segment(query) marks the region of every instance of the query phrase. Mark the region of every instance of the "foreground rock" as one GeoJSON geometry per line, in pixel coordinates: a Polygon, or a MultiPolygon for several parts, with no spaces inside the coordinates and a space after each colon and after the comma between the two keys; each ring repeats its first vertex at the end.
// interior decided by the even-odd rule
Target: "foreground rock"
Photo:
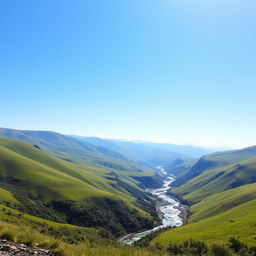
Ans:
{"type": "Polygon", "coordinates": [[[49,251],[50,250],[39,248],[32,248],[25,245],[11,242],[4,240],[0,240],[0,256],[9,256],[13,255],[28,256],[34,255],[39,256],[54,256],[54,254],[49,251]]]}

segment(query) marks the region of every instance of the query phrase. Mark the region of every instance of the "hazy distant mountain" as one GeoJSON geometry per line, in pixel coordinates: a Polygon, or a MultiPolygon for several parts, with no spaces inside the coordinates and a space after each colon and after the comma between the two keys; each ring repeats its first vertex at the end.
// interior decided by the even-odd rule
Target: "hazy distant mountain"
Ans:
{"type": "Polygon", "coordinates": [[[141,143],[141,144],[149,146],[156,148],[164,149],[170,151],[185,155],[194,158],[198,158],[202,156],[216,151],[216,149],[212,149],[208,148],[208,149],[196,146],[190,145],[180,145],[165,143],[157,143],[143,142],[145,143],[141,143]]]}
{"type": "MultiPolygon", "coordinates": [[[[176,152],[167,147],[165,148],[157,144],[153,143],[143,143],[133,142],[121,140],[107,139],[103,139],[95,137],[78,137],[82,140],[97,146],[105,147],[109,149],[120,153],[128,158],[138,161],[140,161],[153,167],[160,166],[158,165],[166,166],[170,166],[174,163],[179,159],[189,159],[194,158],[190,155],[185,154],[185,151],[179,150],[179,152],[176,152]]],[[[202,150],[202,153],[209,152],[202,150]]]]}

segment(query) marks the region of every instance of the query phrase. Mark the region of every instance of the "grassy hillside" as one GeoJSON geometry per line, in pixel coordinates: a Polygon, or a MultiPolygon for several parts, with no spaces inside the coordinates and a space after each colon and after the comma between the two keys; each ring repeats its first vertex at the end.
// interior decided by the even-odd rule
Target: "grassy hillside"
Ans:
{"type": "Polygon", "coordinates": [[[184,199],[193,203],[197,202],[205,198],[214,194],[222,192],[226,190],[234,188],[251,183],[256,182],[256,158],[252,158],[252,159],[245,161],[238,162],[234,164],[219,168],[215,169],[209,169],[193,179],[189,180],[188,182],[181,186],[172,190],[174,194],[175,193],[183,196],[184,199]]]}
{"type": "Polygon", "coordinates": [[[180,186],[172,189],[172,192],[181,196],[191,204],[190,211],[191,215],[187,225],[164,232],[154,241],[166,246],[171,242],[178,243],[182,242],[188,239],[201,240],[211,243],[223,243],[231,237],[239,237],[242,242],[251,245],[255,244],[256,236],[256,228],[255,224],[256,212],[256,147],[251,147],[245,149],[212,154],[201,158],[182,178],[177,181],[182,182],[186,180],[186,182],[180,186]],[[187,180],[190,176],[191,179],[187,180]]]}
{"type": "Polygon", "coordinates": [[[118,235],[141,229],[147,226],[152,226],[154,218],[150,216],[149,212],[154,214],[153,198],[151,198],[140,189],[138,181],[132,177],[144,177],[142,172],[133,171],[125,172],[118,170],[115,172],[110,168],[105,168],[89,165],[72,163],[57,158],[33,145],[23,142],[4,138],[0,138],[0,181],[1,193],[0,200],[17,209],[24,210],[33,215],[49,219],[55,221],[71,223],[78,225],[86,226],[103,227],[113,232],[113,234],[118,235]]]}
{"type": "Polygon", "coordinates": [[[119,246],[112,240],[108,238],[106,233],[102,230],[100,230],[53,222],[49,221],[26,214],[0,204],[0,239],[7,239],[7,240],[25,244],[32,247],[36,245],[42,248],[49,249],[57,255],[66,256],[76,256],[87,255],[104,256],[108,255],[125,256],[129,255],[140,256],[156,256],[161,255],[160,252],[144,249],[139,249],[119,246]]]}
{"type": "Polygon", "coordinates": [[[256,211],[256,200],[251,200],[251,201],[241,204],[225,212],[209,218],[207,218],[201,221],[170,230],[161,234],[154,242],[157,242],[164,246],[168,245],[170,241],[175,243],[179,243],[186,240],[191,238],[197,240],[202,240],[208,243],[217,243],[226,242],[231,236],[235,237],[239,236],[241,241],[245,242],[247,244],[254,245],[256,237],[255,215],[256,211]]]}
{"type": "Polygon", "coordinates": [[[189,219],[189,223],[196,222],[206,218],[214,216],[227,211],[233,208],[242,204],[250,201],[256,199],[256,183],[243,186],[220,193],[214,195],[206,198],[198,203],[191,206],[190,210],[192,215],[189,219]]]}
{"type": "Polygon", "coordinates": [[[201,158],[182,176],[177,179],[173,184],[173,186],[177,187],[189,181],[198,176],[206,171],[230,165],[251,159],[251,158],[256,157],[256,147],[251,147],[239,150],[235,150],[223,152],[219,152],[207,155],[201,158]]]}
{"type": "MultiPolygon", "coordinates": [[[[115,171],[125,172],[124,176],[129,172],[135,176],[148,176],[151,184],[155,186],[161,184],[155,175],[155,171],[144,164],[134,160],[129,159],[117,152],[102,146],[97,146],[87,142],[71,136],[63,135],[58,133],[45,131],[27,131],[10,129],[0,128],[0,136],[13,139],[21,140],[33,144],[42,149],[51,153],[67,162],[99,168],[108,169],[115,171]]],[[[143,184],[146,186],[149,184],[143,184]]]]}

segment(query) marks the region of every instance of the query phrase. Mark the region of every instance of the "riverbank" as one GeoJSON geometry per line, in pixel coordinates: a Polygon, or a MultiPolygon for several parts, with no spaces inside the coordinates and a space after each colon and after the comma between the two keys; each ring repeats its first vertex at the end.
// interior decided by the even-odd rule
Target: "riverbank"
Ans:
{"type": "MultiPolygon", "coordinates": [[[[189,216],[189,206],[187,205],[181,204],[177,199],[172,197],[172,198],[178,202],[179,202],[179,206],[175,207],[176,209],[180,211],[179,217],[183,220],[183,224],[187,223],[189,216]]],[[[158,201],[156,205],[156,209],[159,217],[161,219],[163,218],[163,214],[160,210],[160,206],[161,207],[168,205],[168,203],[162,201],[158,201]]]]}
{"type": "MultiPolygon", "coordinates": [[[[187,214],[188,206],[181,204],[175,197],[168,195],[168,192],[171,187],[172,182],[176,181],[174,175],[166,175],[163,184],[163,186],[157,189],[147,189],[147,191],[158,198],[156,205],[156,209],[158,213],[159,218],[162,220],[162,224],[152,229],[142,231],[134,233],[132,233],[118,239],[118,242],[125,245],[130,245],[137,241],[153,232],[154,232],[163,228],[172,227],[177,227],[182,225],[187,222],[188,212],[187,214]]],[[[162,173],[164,168],[161,168],[162,173]]]]}

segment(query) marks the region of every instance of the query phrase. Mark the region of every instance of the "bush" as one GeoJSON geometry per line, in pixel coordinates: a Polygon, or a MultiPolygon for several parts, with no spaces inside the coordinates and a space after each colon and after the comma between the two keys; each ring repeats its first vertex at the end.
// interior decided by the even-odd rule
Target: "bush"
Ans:
{"type": "Polygon", "coordinates": [[[179,245],[173,244],[171,242],[167,248],[167,252],[172,255],[190,255],[201,256],[207,253],[208,252],[208,248],[206,244],[202,241],[195,241],[191,239],[190,240],[184,241],[183,244],[179,245]]]}
{"type": "Polygon", "coordinates": [[[1,240],[2,239],[5,239],[9,241],[14,241],[14,234],[12,232],[6,231],[4,232],[0,235],[1,240]]]}
{"type": "Polygon", "coordinates": [[[184,242],[183,245],[184,248],[186,252],[192,255],[199,256],[206,254],[208,252],[208,248],[206,244],[202,241],[195,241],[191,239],[189,240],[184,242]]]}
{"type": "Polygon", "coordinates": [[[244,248],[246,248],[246,245],[239,241],[237,238],[231,237],[228,242],[229,242],[229,247],[233,252],[237,253],[244,248]]]}
{"type": "Polygon", "coordinates": [[[36,239],[35,235],[32,231],[32,230],[27,229],[29,230],[24,230],[24,232],[20,234],[19,235],[17,238],[17,240],[18,242],[26,244],[27,246],[31,246],[35,243],[36,239]]]}
{"type": "Polygon", "coordinates": [[[256,246],[251,246],[253,247],[249,247],[248,252],[250,256],[256,256],[256,246]]]}
{"type": "Polygon", "coordinates": [[[184,254],[184,251],[181,245],[178,245],[170,243],[166,250],[167,250],[168,253],[172,255],[175,255],[184,254]]]}
{"type": "Polygon", "coordinates": [[[216,256],[229,256],[230,254],[229,250],[223,245],[215,244],[214,243],[211,247],[211,251],[210,249],[211,255],[216,256]]]}

